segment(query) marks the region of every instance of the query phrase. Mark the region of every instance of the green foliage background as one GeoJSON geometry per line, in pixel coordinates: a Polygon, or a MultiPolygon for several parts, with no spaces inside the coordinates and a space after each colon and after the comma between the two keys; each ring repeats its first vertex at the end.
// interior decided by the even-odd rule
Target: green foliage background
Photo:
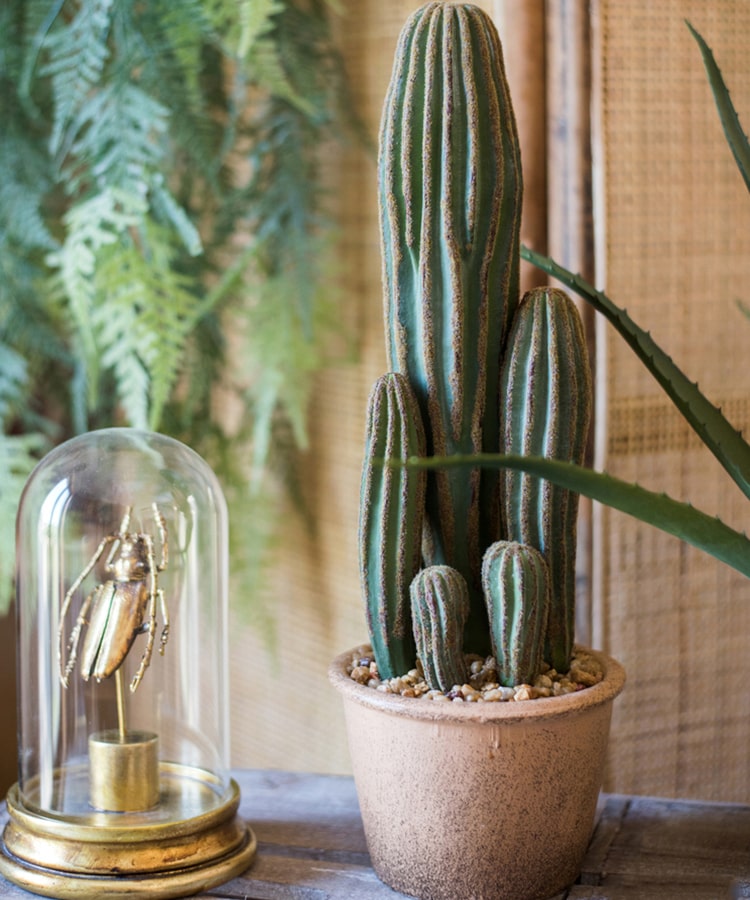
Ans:
{"type": "Polygon", "coordinates": [[[348,118],[342,69],[329,32],[333,0],[5,0],[0,10],[0,593],[4,610],[11,597],[15,512],[23,483],[44,450],[79,432],[115,424],[160,430],[185,441],[208,459],[224,484],[238,547],[232,566],[251,601],[260,559],[271,532],[275,482],[252,478],[260,471],[290,472],[295,451],[306,444],[305,421],[310,375],[323,364],[333,302],[323,287],[329,227],[318,168],[320,143],[340,134],[348,118]],[[231,432],[219,414],[218,393],[239,411],[231,432]],[[235,343],[228,355],[227,334],[235,343]]]}

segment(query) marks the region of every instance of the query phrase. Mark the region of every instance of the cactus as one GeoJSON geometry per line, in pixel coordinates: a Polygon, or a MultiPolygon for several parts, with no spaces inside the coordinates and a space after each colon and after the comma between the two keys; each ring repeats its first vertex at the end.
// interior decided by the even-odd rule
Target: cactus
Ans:
{"type": "MultiPolygon", "coordinates": [[[[558,670],[567,670],[573,648],[576,492],[607,504],[693,544],[750,577],[750,539],[686,503],[580,466],[590,413],[590,382],[580,322],[569,299],[557,289],[539,289],[517,304],[518,217],[521,183],[517,143],[497,34],[485,14],[467,4],[429,3],[413,15],[402,32],[381,128],[380,180],[387,339],[391,364],[409,379],[419,403],[432,458],[408,461],[406,471],[429,471],[423,551],[425,565],[447,561],[465,576],[472,604],[464,649],[485,652],[479,629],[490,618],[494,650],[508,681],[530,680],[537,667],[544,616],[549,616],[543,652],[558,670]],[[482,569],[487,609],[480,617],[476,612],[477,548],[489,546],[482,569]],[[499,482],[484,478],[487,472],[505,472],[499,482]],[[498,522],[506,539],[498,542],[498,522]],[[547,588],[540,573],[546,566],[547,588]]],[[[522,247],[519,254],[576,292],[614,325],[746,496],[750,498],[750,445],[651,338],[603,293],[549,259],[522,247]]],[[[750,147],[708,46],[691,27],[703,55],[719,113],[743,177],[750,186],[750,147]]],[[[419,654],[426,672],[445,651],[422,643],[419,654]]],[[[415,578],[414,592],[428,577],[429,568],[415,578]]],[[[387,556],[394,550],[384,545],[372,551],[387,556]]],[[[456,653],[456,638],[451,631],[450,653],[456,653]]]]}
{"type": "Polygon", "coordinates": [[[450,566],[439,565],[422,569],[413,580],[410,588],[413,628],[418,658],[421,663],[427,684],[432,690],[448,691],[456,685],[463,685],[469,679],[463,652],[463,640],[464,628],[469,609],[469,594],[466,582],[461,574],[450,566]]]}
{"type": "MultiPolygon", "coordinates": [[[[518,302],[519,232],[522,189],[518,140],[497,32],[486,14],[473,6],[431,2],[414,13],[402,31],[381,124],[379,172],[385,315],[389,367],[406,375],[417,395],[424,418],[429,452],[437,454],[468,453],[497,449],[499,368],[504,335],[518,302]]],[[[432,474],[428,485],[424,554],[426,564],[451,564],[465,576],[472,596],[471,635],[479,643],[487,629],[478,575],[484,546],[498,537],[497,473],[470,471],[432,474]]]]}
{"type": "MultiPolygon", "coordinates": [[[[540,291],[518,304],[519,228],[522,190],[519,147],[499,39],[488,15],[467,3],[430,2],[413,14],[401,33],[381,125],[379,175],[386,340],[389,363],[400,379],[414,391],[415,403],[400,405],[424,425],[427,452],[443,457],[468,457],[515,448],[516,430],[521,444],[567,459],[578,458],[586,439],[588,382],[580,349],[581,329],[570,317],[571,303],[558,291],[540,291]],[[526,423],[521,408],[534,405],[534,414],[526,423]],[[511,399],[505,412],[503,389],[511,399]]],[[[465,467],[429,473],[421,510],[416,485],[399,523],[381,498],[386,474],[375,475],[374,457],[403,459],[418,452],[408,448],[403,417],[370,414],[360,530],[364,589],[373,648],[382,676],[392,675],[397,667],[394,648],[407,649],[404,636],[403,579],[419,561],[420,544],[424,569],[411,584],[412,618],[419,657],[429,682],[449,687],[466,677],[461,651],[488,654],[494,633],[510,670],[529,676],[540,665],[538,648],[548,616],[549,590],[533,597],[523,567],[507,564],[523,576],[516,590],[493,588],[487,603],[483,594],[482,563],[485,548],[504,538],[532,545],[523,551],[529,567],[537,572],[536,551],[547,555],[551,586],[564,591],[553,619],[555,663],[565,670],[571,649],[572,592],[574,586],[575,504],[568,492],[522,483],[522,508],[513,510],[522,476],[506,479],[495,470],[465,467]],[[516,640],[528,632],[534,645],[522,651],[516,640]],[[468,619],[463,611],[464,593],[468,598],[468,619]],[[571,530],[560,539],[559,528],[571,530]]],[[[402,655],[400,675],[413,667],[402,655]]],[[[405,470],[384,466],[384,473],[405,470]]]]}
{"type": "Polygon", "coordinates": [[[361,580],[374,656],[382,677],[391,677],[408,671],[414,665],[414,648],[409,610],[409,586],[420,565],[420,545],[424,503],[425,473],[384,468],[380,462],[383,458],[404,458],[425,453],[425,438],[417,403],[407,380],[398,374],[390,373],[381,377],[374,386],[369,399],[367,418],[367,435],[360,501],[359,545],[361,580]]]}
{"type": "Polygon", "coordinates": [[[489,547],[485,554],[482,569],[482,584],[491,626],[492,649],[497,663],[500,683],[508,687],[533,682],[541,670],[549,606],[550,583],[548,567],[541,552],[530,546],[516,542],[499,541],[489,547]]]}
{"type": "MultiPolygon", "coordinates": [[[[548,457],[579,464],[583,462],[592,406],[592,384],[583,328],[577,308],[563,291],[553,288],[538,288],[525,295],[514,320],[503,364],[502,377],[501,452],[508,454],[548,457]]],[[[572,654],[574,626],[576,531],[579,495],[520,471],[506,470],[502,477],[504,518],[508,539],[536,547],[544,554],[549,568],[552,607],[549,614],[546,657],[553,667],[565,670],[572,654]]]]}

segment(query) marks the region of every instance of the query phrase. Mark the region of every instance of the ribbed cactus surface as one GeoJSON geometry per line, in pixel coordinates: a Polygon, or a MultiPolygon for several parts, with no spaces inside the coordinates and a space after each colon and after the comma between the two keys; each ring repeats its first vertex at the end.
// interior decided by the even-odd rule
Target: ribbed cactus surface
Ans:
{"type": "Polygon", "coordinates": [[[519,236],[522,190],[519,145],[498,35],[488,15],[468,3],[429,2],[412,15],[401,32],[383,113],[378,167],[387,355],[394,372],[376,385],[370,405],[360,524],[362,578],[374,653],[384,677],[409,671],[415,659],[407,635],[406,585],[411,584],[411,614],[419,656],[431,685],[449,688],[466,677],[462,650],[486,655],[494,645],[506,682],[531,679],[544,655],[557,669],[568,670],[573,645],[577,495],[518,471],[455,467],[429,471],[426,482],[415,478],[416,470],[381,465],[381,461],[426,453],[444,457],[503,452],[582,463],[590,418],[591,383],[582,326],[573,302],[560,290],[541,287],[518,302],[519,236]]]}
{"type": "MultiPolygon", "coordinates": [[[[538,288],[528,293],[520,304],[512,326],[502,372],[502,432],[501,453],[549,457],[579,464],[583,462],[591,412],[592,398],[591,376],[582,323],[574,303],[563,291],[552,288],[538,288]]],[[[550,573],[551,601],[546,650],[549,662],[561,671],[567,671],[572,653],[574,629],[576,532],[578,495],[525,473],[506,470],[502,478],[504,518],[508,539],[533,546],[544,554],[550,573]]]]}
{"type": "Polygon", "coordinates": [[[469,610],[469,594],[466,582],[461,574],[449,566],[440,565],[426,568],[420,571],[412,582],[410,591],[414,634],[418,658],[421,662],[427,684],[433,690],[450,691],[453,686],[466,684],[468,675],[463,652],[464,627],[469,610]]]}
{"type": "Polygon", "coordinates": [[[501,541],[490,546],[485,554],[482,569],[482,583],[491,625],[492,648],[497,664],[500,683],[509,687],[534,681],[541,669],[549,605],[549,579],[548,568],[542,554],[534,548],[517,542],[501,541]]]}
{"type": "Polygon", "coordinates": [[[418,406],[407,379],[398,374],[390,373],[378,379],[372,390],[368,404],[366,441],[360,500],[359,545],[361,583],[374,656],[381,676],[387,678],[406,673],[414,666],[415,652],[411,625],[409,587],[421,561],[420,547],[424,506],[425,474],[403,468],[392,468],[381,464],[385,458],[402,459],[425,453],[425,437],[418,406]]]}
{"type": "MultiPolygon", "coordinates": [[[[408,376],[425,417],[428,451],[439,455],[497,450],[499,443],[498,402],[499,368],[504,335],[518,302],[519,230],[522,191],[519,146],[497,32],[487,14],[470,5],[433,2],[414,12],[401,33],[383,114],[380,137],[379,184],[387,345],[390,367],[408,376]]],[[[497,475],[474,470],[431,473],[428,485],[425,563],[448,563],[463,573],[472,592],[473,641],[480,642],[487,629],[478,576],[483,548],[498,537],[497,475]]]]}

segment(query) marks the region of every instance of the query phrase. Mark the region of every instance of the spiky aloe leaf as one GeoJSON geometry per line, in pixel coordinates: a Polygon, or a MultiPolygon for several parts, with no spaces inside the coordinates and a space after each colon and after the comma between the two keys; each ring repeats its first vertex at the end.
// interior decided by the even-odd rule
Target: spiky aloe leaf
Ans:
{"type": "Polygon", "coordinates": [[[478,466],[499,469],[506,468],[518,469],[548,480],[634,517],[690,544],[730,566],[750,578],[750,541],[746,535],[729,527],[718,518],[710,516],[691,505],[603,473],[559,461],[539,458],[485,454],[471,457],[413,458],[404,463],[386,461],[386,465],[414,469],[465,468],[478,466]]]}
{"type": "MultiPolygon", "coordinates": [[[[579,464],[583,462],[591,415],[592,395],[591,376],[582,322],[573,301],[561,290],[554,288],[538,288],[525,295],[518,309],[510,333],[501,376],[501,453],[552,458],[579,464]]],[[[533,547],[542,552],[549,568],[551,610],[548,617],[546,659],[559,671],[568,671],[573,648],[575,619],[575,571],[578,495],[547,480],[536,478],[520,471],[507,469],[502,476],[502,495],[506,538],[533,547]]]]}
{"type": "Polygon", "coordinates": [[[407,379],[395,372],[380,377],[374,386],[368,403],[366,440],[361,489],[359,531],[360,574],[367,620],[373,651],[381,677],[388,678],[403,674],[414,667],[415,657],[410,612],[409,586],[421,563],[420,552],[426,473],[382,468],[376,461],[383,456],[406,460],[411,454],[424,452],[425,440],[419,408],[407,379]]]}
{"type": "Polygon", "coordinates": [[[469,591],[465,580],[459,572],[448,566],[441,565],[424,568],[415,576],[410,588],[413,627],[417,654],[422,666],[426,682],[431,689],[448,692],[456,685],[462,685],[469,679],[463,652],[464,627],[469,611],[469,591]]]}
{"type": "Polygon", "coordinates": [[[747,188],[750,190],[750,144],[741,124],[725,82],[711,50],[699,32],[692,26],[690,22],[686,20],[686,25],[697,42],[699,47],[722,126],[728,143],[747,188]]]}
{"type": "Polygon", "coordinates": [[[532,546],[512,541],[499,541],[489,547],[484,556],[482,570],[482,584],[490,622],[493,653],[497,662],[500,683],[509,687],[533,682],[541,670],[550,599],[550,580],[549,569],[541,552],[532,546]]]}
{"type": "MultiPolygon", "coordinates": [[[[518,140],[497,32],[487,14],[470,5],[433,2],[417,10],[402,29],[385,104],[380,134],[379,187],[387,345],[390,367],[407,375],[424,412],[429,451],[440,454],[494,451],[498,446],[498,403],[499,363],[506,327],[518,302],[518,253],[522,187],[518,140]]],[[[452,564],[466,577],[472,596],[472,636],[486,643],[486,622],[478,576],[483,548],[498,536],[496,477],[468,471],[437,474],[428,485],[425,562],[452,564]]]]}
{"type": "Polygon", "coordinates": [[[550,259],[524,246],[521,252],[522,257],[546,272],[578,294],[609,320],[634,351],[667,394],[686,420],[748,498],[750,498],[750,447],[740,432],[731,425],[720,410],[703,395],[696,384],[690,381],[668,355],[659,347],[650,334],[639,327],[626,312],[610,300],[603,292],[596,289],[580,276],[571,272],[550,259]]]}

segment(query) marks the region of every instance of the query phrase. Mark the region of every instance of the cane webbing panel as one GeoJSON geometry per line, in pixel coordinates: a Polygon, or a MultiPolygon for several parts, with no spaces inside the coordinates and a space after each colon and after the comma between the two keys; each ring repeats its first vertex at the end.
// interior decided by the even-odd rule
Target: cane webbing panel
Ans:
{"type": "MultiPolygon", "coordinates": [[[[736,300],[746,298],[750,253],[750,200],[724,141],[697,47],[683,21],[688,18],[713,48],[744,122],[750,125],[750,5],[744,0],[633,0],[599,0],[594,5],[595,173],[599,279],[615,302],[627,308],[738,427],[750,430],[750,324],[737,309],[736,300]]],[[[608,788],[615,791],[750,801],[750,696],[743,686],[750,676],[747,647],[750,630],[750,585],[732,570],[662,534],[617,513],[598,508],[595,518],[596,595],[594,600],[595,636],[628,670],[629,682],[615,712],[608,788]]],[[[605,402],[599,406],[598,466],[692,503],[742,529],[748,522],[749,503],[676,414],[664,394],[609,325],[599,327],[599,383],[605,402]]]]}

